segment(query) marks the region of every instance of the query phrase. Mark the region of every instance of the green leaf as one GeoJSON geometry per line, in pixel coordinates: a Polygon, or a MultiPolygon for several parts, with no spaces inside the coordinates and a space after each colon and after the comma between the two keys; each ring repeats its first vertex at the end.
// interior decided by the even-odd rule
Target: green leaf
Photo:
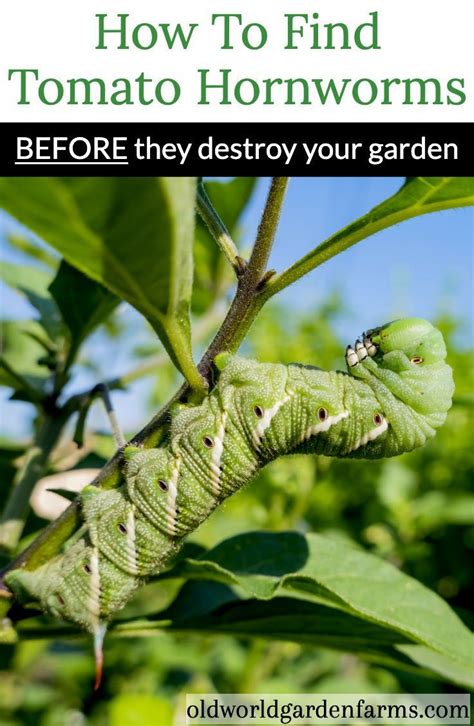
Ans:
{"type": "Polygon", "coordinates": [[[266,296],[270,297],[328,260],[362,240],[384,229],[414,217],[433,212],[460,207],[474,205],[474,177],[413,177],[408,179],[397,193],[374,208],[368,213],[330,237],[285,271],[273,277],[266,287],[266,296]]]}
{"type": "Polygon", "coordinates": [[[474,525],[474,495],[464,491],[456,491],[453,486],[447,491],[430,491],[419,497],[413,504],[413,508],[418,527],[424,532],[434,531],[447,524],[454,525],[474,525]]]}
{"type": "Polygon", "coordinates": [[[105,288],[63,260],[55,277],[49,286],[49,290],[57,305],[64,321],[71,335],[72,349],[71,357],[86,337],[101,323],[106,319],[119,303],[119,299],[105,288]]]}
{"type": "MultiPolygon", "coordinates": [[[[367,660],[409,670],[417,670],[409,658],[398,650],[399,645],[406,643],[406,638],[381,626],[375,625],[354,616],[326,606],[286,597],[276,597],[268,601],[230,599],[221,594],[221,602],[216,602],[216,596],[212,594],[205,610],[207,590],[200,590],[209,583],[186,583],[173,604],[165,612],[157,614],[156,621],[168,620],[167,629],[179,632],[187,631],[241,637],[264,638],[270,640],[287,641],[354,654],[367,660]],[[197,603],[202,606],[202,612],[195,613],[197,603]],[[190,613],[185,612],[186,605],[190,608],[190,613]]],[[[466,684],[466,673],[461,679],[448,676],[450,680],[466,684]]],[[[148,618],[148,628],[154,619],[148,618]]],[[[419,646],[406,646],[414,648],[419,646]]]]}
{"type": "Polygon", "coordinates": [[[0,270],[1,279],[9,286],[25,296],[33,307],[39,312],[41,324],[51,338],[54,339],[61,335],[61,321],[58,310],[48,292],[48,287],[51,281],[51,272],[38,267],[9,263],[3,260],[0,270]]]}
{"type": "Polygon", "coordinates": [[[238,177],[228,182],[219,182],[217,181],[205,182],[205,188],[210,200],[229,231],[233,234],[238,231],[238,223],[248,203],[255,188],[257,177],[238,177]]]}
{"type": "Polygon", "coordinates": [[[18,639],[17,633],[11,624],[8,618],[3,617],[3,612],[0,621],[0,645],[10,645],[16,643],[18,639]]]}
{"type": "Polygon", "coordinates": [[[146,724],[154,724],[161,726],[172,726],[173,722],[173,712],[170,704],[164,698],[145,693],[122,693],[111,700],[108,706],[108,722],[109,726],[143,726],[146,724]]]}
{"type": "Polygon", "coordinates": [[[276,597],[267,601],[251,599],[247,600],[238,599],[229,588],[218,583],[197,583],[187,582],[167,611],[157,614],[156,619],[171,619],[173,629],[200,630],[230,634],[259,636],[305,643],[311,643],[347,651],[368,651],[377,647],[409,642],[406,638],[387,629],[326,606],[287,597],[276,597]],[[221,589],[210,590],[210,586],[221,589]]]}
{"type": "Polygon", "coordinates": [[[474,637],[457,616],[439,596],[393,566],[372,555],[335,540],[314,534],[304,537],[296,533],[256,533],[242,535],[229,539],[197,559],[189,559],[179,563],[168,575],[200,579],[207,579],[238,586],[251,596],[263,599],[269,599],[282,592],[334,608],[389,630],[448,658],[462,670],[474,669],[474,637]]]}
{"type": "Polygon", "coordinates": [[[187,581],[183,586],[170,606],[155,615],[119,623],[112,627],[112,632],[121,635],[148,637],[165,628],[178,633],[188,632],[205,634],[287,641],[354,654],[367,661],[399,670],[440,677],[464,687],[472,687],[473,681],[472,672],[451,659],[424,646],[413,645],[407,637],[395,631],[336,608],[295,598],[276,596],[269,600],[239,599],[231,588],[218,582],[187,581]]]}
{"type": "Polygon", "coordinates": [[[25,453],[25,447],[14,443],[0,441],[0,480],[1,484],[0,489],[0,512],[3,508],[5,503],[15,476],[17,472],[17,468],[14,461],[25,453]]]}
{"type": "Polygon", "coordinates": [[[408,179],[396,196],[392,198],[392,209],[407,209],[414,206],[423,212],[434,211],[454,207],[474,205],[474,177],[413,177],[408,179]]]}
{"type": "MultiPolygon", "coordinates": [[[[233,280],[234,275],[217,244],[212,238],[206,226],[201,219],[197,221],[194,248],[195,272],[195,281],[193,291],[193,312],[201,313],[207,310],[216,298],[224,281],[229,283],[233,280]]],[[[238,177],[229,182],[220,182],[214,181],[205,183],[205,189],[213,206],[218,213],[234,240],[238,237],[238,224],[254,190],[257,177],[238,177]]]]}
{"type": "Polygon", "coordinates": [[[464,664],[446,654],[442,654],[422,645],[398,645],[397,650],[407,656],[421,667],[434,672],[450,681],[459,685],[470,689],[474,688],[474,679],[472,666],[468,664],[464,664]]]}
{"type": "Polygon", "coordinates": [[[196,389],[202,388],[202,380],[192,360],[189,311],[192,288],[192,248],[194,236],[195,179],[186,177],[172,178],[97,178],[0,178],[0,205],[60,252],[69,263],[138,309],[150,322],[176,365],[196,389]]]}
{"type": "Polygon", "coordinates": [[[15,234],[7,236],[8,243],[14,248],[34,259],[42,263],[53,270],[56,270],[58,265],[58,258],[51,254],[45,249],[32,241],[22,236],[15,234]]]}
{"type": "Polygon", "coordinates": [[[154,620],[171,620],[174,628],[192,628],[191,622],[198,618],[206,617],[228,603],[242,602],[230,587],[221,583],[209,581],[203,582],[188,581],[182,587],[169,607],[155,615],[148,618],[150,622],[154,620]]]}
{"type": "Polygon", "coordinates": [[[42,329],[36,321],[18,320],[16,321],[1,321],[1,330],[0,373],[0,385],[11,387],[18,391],[30,393],[33,399],[42,396],[46,382],[50,374],[45,366],[39,365],[37,361],[44,356],[44,349],[38,341],[43,333],[42,329]]]}

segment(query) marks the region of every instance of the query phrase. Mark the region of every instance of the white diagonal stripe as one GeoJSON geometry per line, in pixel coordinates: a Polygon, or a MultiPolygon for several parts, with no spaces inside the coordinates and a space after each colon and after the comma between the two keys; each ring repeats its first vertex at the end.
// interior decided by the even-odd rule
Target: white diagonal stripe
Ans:
{"type": "Polygon", "coordinates": [[[259,448],[260,444],[265,432],[269,427],[274,417],[281,407],[290,400],[291,396],[287,395],[275,403],[274,406],[268,409],[264,410],[264,414],[261,419],[260,418],[252,434],[253,442],[256,448],[259,448]]]}
{"type": "Polygon", "coordinates": [[[370,441],[374,441],[383,433],[388,430],[388,422],[384,417],[382,423],[378,426],[370,430],[359,439],[356,443],[349,451],[354,451],[361,447],[366,445],[370,441]]]}
{"type": "Polygon", "coordinates": [[[167,524],[168,532],[172,535],[176,535],[176,517],[177,519],[176,503],[178,491],[177,486],[179,474],[181,458],[177,457],[174,463],[172,474],[168,483],[168,498],[166,507],[167,515],[167,524]]]}
{"type": "Polygon", "coordinates": [[[136,536],[135,527],[134,507],[131,506],[128,513],[127,522],[126,549],[127,547],[127,562],[129,570],[132,574],[138,574],[137,561],[137,555],[135,543],[136,536]]]}
{"type": "Polygon", "coordinates": [[[212,450],[210,466],[211,469],[213,490],[217,497],[221,490],[220,484],[221,476],[221,471],[220,466],[222,457],[224,450],[225,428],[227,417],[227,412],[223,411],[217,429],[216,435],[214,438],[214,446],[212,450]]]}
{"type": "Polygon", "coordinates": [[[88,610],[95,620],[98,620],[100,613],[100,580],[99,561],[99,557],[97,549],[94,546],[90,559],[88,563],[87,563],[90,569],[90,592],[88,604],[88,610]]]}
{"type": "Polygon", "coordinates": [[[332,426],[336,424],[340,421],[348,417],[349,413],[346,409],[338,414],[332,416],[328,416],[325,420],[311,426],[304,432],[301,441],[305,441],[310,438],[310,437],[319,433],[327,431],[332,426]]]}

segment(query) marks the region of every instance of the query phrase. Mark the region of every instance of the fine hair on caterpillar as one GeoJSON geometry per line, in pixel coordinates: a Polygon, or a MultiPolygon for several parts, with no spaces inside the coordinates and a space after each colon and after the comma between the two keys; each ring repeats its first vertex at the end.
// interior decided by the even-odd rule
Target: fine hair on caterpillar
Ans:
{"type": "Polygon", "coordinates": [[[172,408],[167,436],[159,448],[145,449],[129,446],[124,448],[123,483],[113,491],[87,487],[81,494],[83,527],[65,546],[60,554],[35,570],[14,569],[6,575],[6,582],[22,603],[38,602],[43,611],[81,626],[94,634],[98,679],[102,666],[102,642],[109,619],[124,605],[147,578],[162,571],[176,553],[185,536],[197,528],[221,502],[250,481],[261,467],[287,453],[323,454],[327,456],[376,459],[402,454],[423,445],[445,421],[454,390],[451,367],[445,362],[446,350],[441,333],[424,319],[410,318],[390,323],[369,331],[345,350],[347,371],[327,371],[297,363],[288,365],[261,363],[223,352],[214,359],[218,374],[215,387],[199,405],[178,405],[172,408]]]}

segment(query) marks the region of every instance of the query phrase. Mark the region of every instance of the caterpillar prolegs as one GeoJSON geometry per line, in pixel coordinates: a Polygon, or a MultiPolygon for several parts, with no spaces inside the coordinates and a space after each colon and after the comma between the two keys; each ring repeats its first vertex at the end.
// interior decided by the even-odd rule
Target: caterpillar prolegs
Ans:
{"type": "Polygon", "coordinates": [[[124,484],[118,489],[106,491],[87,486],[81,496],[84,525],[59,556],[33,571],[12,570],[5,580],[21,601],[37,601],[46,612],[81,625],[96,635],[97,657],[101,659],[101,641],[108,618],[125,604],[145,578],[162,570],[176,552],[184,537],[202,523],[219,503],[249,482],[260,468],[280,455],[297,452],[361,458],[379,458],[397,455],[423,445],[445,420],[454,389],[451,368],[445,363],[446,349],[441,333],[425,320],[413,318],[393,322],[370,331],[346,351],[347,372],[322,370],[310,366],[261,363],[228,354],[218,355],[215,362],[219,374],[216,386],[199,406],[181,405],[172,411],[166,441],[157,449],[124,448],[124,484]]]}

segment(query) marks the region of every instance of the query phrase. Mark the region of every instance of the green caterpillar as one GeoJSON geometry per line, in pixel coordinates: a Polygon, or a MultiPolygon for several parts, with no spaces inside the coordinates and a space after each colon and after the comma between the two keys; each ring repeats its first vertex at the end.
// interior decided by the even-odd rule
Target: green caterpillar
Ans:
{"type": "Polygon", "coordinates": [[[377,458],[397,455],[423,445],[445,421],[454,390],[451,368],[445,363],[446,349],[441,333],[425,320],[414,318],[396,321],[370,331],[345,352],[348,373],[322,370],[298,364],[285,365],[260,363],[224,353],[214,361],[220,374],[216,386],[199,406],[181,406],[172,411],[166,443],[155,449],[125,448],[124,484],[119,489],[106,491],[88,486],[81,495],[84,526],[58,556],[34,571],[14,570],[7,575],[6,582],[22,602],[36,600],[48,613],[80,625],[95,634],[97,659],[101,660],[101,644],[107,620],[126,603],[140,584],[149,576],[163,570],[188,533],[196,529],[222,501],[250,481],[261,467],[281,455],[300,452],[344,457],[377,458]]]}

